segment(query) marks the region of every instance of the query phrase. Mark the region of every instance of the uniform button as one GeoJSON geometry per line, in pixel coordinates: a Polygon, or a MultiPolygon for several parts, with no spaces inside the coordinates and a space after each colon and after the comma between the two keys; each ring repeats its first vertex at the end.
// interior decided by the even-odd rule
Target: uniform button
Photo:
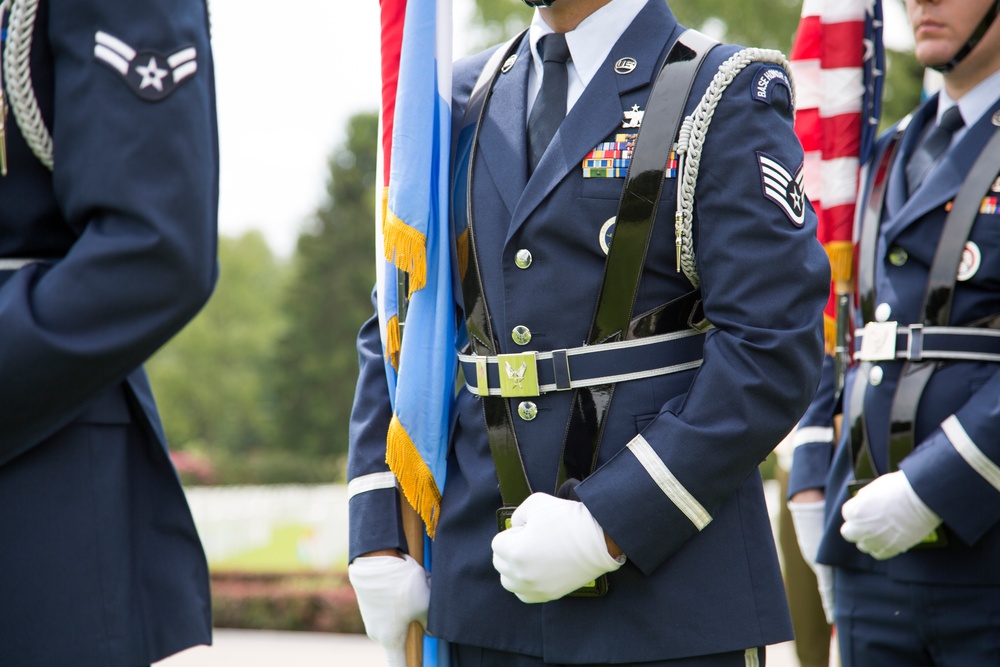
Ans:
{"type": "Polygon", "coordinates": [[[890,251],[888,256],[890,263],[897,267],[902,266],[908,261],[908,253],[902,247],[895,246],[890,251]]]}
{"type": "Polygon", "coordinates": [[[888,303],[883,302],[878,305],[875,310],[875,318],[877,322],[887,322],[892,314],[891,307],[888,303]]]}
{"type": "Polygon", "coordinates": [[[533,258],[531,253],[526,249],[521,249],[517,251],[515,258],[515,263],[518,268],[523,269],[527,269],[531,265],[533,258]]]}
{"type": "Polygon", "coordinates": [[[512,338],[515,343],[520,346],[527,345],[530,341],[532,336],[530,331],[527,327],[519,325],[512,330],[512,338]]]}
{"type": "Polygon", "coordinates": [[[518,406],[518,416],[525,421],[532,421],[537,415],[537,407],[535,403],[528,401],[523,401],[518,406]]]}
{"type": "Polygon", "coordinates": [[[869,381],[872,386],[876,386],[880,385],[883,379],[884,373],[882,367],[876,365],[871,368],[869,372],[869,381]]]}

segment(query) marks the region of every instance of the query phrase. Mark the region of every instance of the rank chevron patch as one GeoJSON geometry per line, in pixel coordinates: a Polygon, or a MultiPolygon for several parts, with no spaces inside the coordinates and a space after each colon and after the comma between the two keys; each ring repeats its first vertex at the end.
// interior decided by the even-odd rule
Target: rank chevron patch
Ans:
{"type": "Polygon", "coordinates": [[[757,154],[764,196],[778,206],[795,226],[800,227],[804,226],[805,202],[805,196],[803,186],[802,164],[793,175],[779,160],[758,150],[757,154]]]}
{"type": "Polygon", "coordinates": [[[169,96],[182,82],[195,74],[197,70],[197,52],[193,46],[184,47],[167,56],[151,50],[138,51],[123,41],[106,32],[97,31],[95,35],[94,58],[119,73],[130,89],[141,99],[153,102],[162,100],[169,96]]]}

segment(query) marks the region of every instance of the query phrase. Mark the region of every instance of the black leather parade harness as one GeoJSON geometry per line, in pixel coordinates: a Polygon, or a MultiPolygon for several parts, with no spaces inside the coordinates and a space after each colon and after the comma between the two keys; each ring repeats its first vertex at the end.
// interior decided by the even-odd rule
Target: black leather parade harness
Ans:
{"type": "MultiPolygon", "coordinates": [[[[922,304],[923,322],[900,328],[895,322],[875,322],[875,278],[878,238],[888,176],[899,150],[899,143],[906,124],[902,123],[876,163],[873,183],[862,217],[858,279],[859,304],[865,329],[859,333],[860,349],[854,356],[860,360],[849,402],[852,419],[849,435],[856,479],[850,486],[852,494],[877,476],[864,418],[864,405],[868,376],[873,361],[899,359],[904,361],[890,412],[888,447],[888,472],[898,470],[899,464],[915,447],[915,420],[920,399],[934,371],[950,360],[1000,361],[1000,335],[984,335],[986,330],[1000,330],[1000,313],[957,327],[948,325],[955,289],[959,264],[982,200],[1000,169],[1000,130],[996,130],[974,164],[959,191],[943,226],[932,263],[922,304]],[[871,342],[876,339],[886,342],[884,349],[875,351],[871,342]]],[[[919,546],[944,546],[948,540],[940,527],[919,546]]]]}
{"type": "MultiPolygon", "coordinates": [[[[618,209],[613,241],[607,253],[603,278],[587,342],[587,346],[604,346],[627,340],[652,339],[666,344],[688,345],[685,353],[699,363],[704,332],[691,326],[703,319],[700,314],[700,292],[696,290],[633,319],[632,314],[664,180],[666,165],[680,127],[688,95],[703,60],[717,42],[689,29],[674,43],[655,82],[635,144],[618,209]],[[669,333],[686,331],[694,335],[670,340],[669,333]]],[[[515,508],[532,493],[518,446],[508,396],[489,388],[501,372],[499,346],[492,326],[479,267],[473,211],[472,177],[479,132],[495,82],[523,39],[524,32],[492,55],[473,91],[466,110],[463,133],[475,123],[474,134],[458,146],[454,179],[456,231],[464,220],[468,246],[468,260],[461,274],[471,361],[463,366],[467,378],[473,374],[482,402],[490,449],[497,473],[503,506],[498,511],[498,525],[503,530],[515,508]]],[[[573,355],[577,350],[534,353],[542,390],[574,390],[573,406],[566,429],[555,490],[570,495],[573,484],[593,472],[615,384],[603,378],[600,371],[592,371],[593,383],[577,380],[584,355],[573,355]]],[[[605,576],[573,594],[598,597],[608,590],[605,576]]],[[[656,374],[685,370],[693,366],[681,364],[656,374]]]]}

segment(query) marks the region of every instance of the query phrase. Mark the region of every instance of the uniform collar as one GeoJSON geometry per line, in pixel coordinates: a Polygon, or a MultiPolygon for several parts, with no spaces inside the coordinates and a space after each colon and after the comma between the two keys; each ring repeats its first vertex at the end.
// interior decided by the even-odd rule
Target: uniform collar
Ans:
{"type": "MultiPolygon", "coordinates": [[[[566,33],[567,44],[571,55],[569,67],[569,85],[567,111],[571,108],[606,59],[612,48],[649,0],[613,0],[589,16],[572,31],[566,33]]],[[[542,74],[542,63],[537,50],[537,44],[541,37],[553,32],[536,9],[528,35],[533,64],[529,84],[529,105],[537,90],[542,74]]]]}
{"type": "Polygon", "coordinates": [[[985,79],[964,95],[956,102],[947,93],[943,87],[939,95],[937,113],[937,122],[940,122],[943,115],[948,109],[957,104],[965,124],[963,128],[956,133],[956,140],[960,139],[968,128],[972,126],[996,103],[1000,89],[1000,69],[985,79]]]}

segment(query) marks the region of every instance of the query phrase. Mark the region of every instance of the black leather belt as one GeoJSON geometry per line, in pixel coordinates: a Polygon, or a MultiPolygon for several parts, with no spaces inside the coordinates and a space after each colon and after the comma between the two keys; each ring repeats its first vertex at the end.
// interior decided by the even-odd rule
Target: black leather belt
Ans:
{"type": "Polygon", "coordinates": [[[693,369],[701,365],[705,333],[690,329],[646,338],[546,352],[525,352],[486,357],[460,354],[459,358],[469,391],[480,396],[529,397],[551,392],[649,378],[693,369]],[[668,358],[671,364],[662,365],[668,358]]]}
{"type": "Polygon", "coordinates": [[[855,332],[856,349],[854,359],[864,361],[905,360],[917,361],[928,360],[954,360],[1000,362],[1000,330],[993,328],[982,328],[927,326],[920,324],[901,326],[894,322],[874,322],[855,332]]]}

